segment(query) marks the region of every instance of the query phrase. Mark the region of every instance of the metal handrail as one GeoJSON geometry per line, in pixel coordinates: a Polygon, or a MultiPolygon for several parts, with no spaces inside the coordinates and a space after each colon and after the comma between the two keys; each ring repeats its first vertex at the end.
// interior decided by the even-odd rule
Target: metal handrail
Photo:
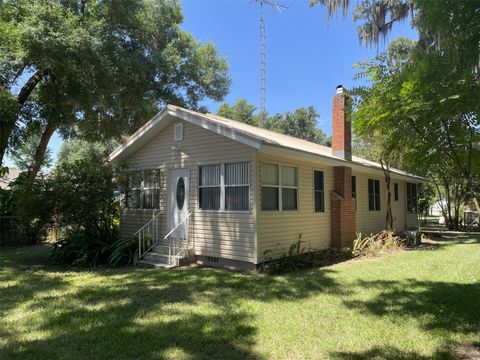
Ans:
{"type": "Polygon", "coordinates": [[[139,260],[158,243],[159,233],[159,226],[158,221],[160,214],[160,212],[156,214],[153,214],[152,219],[135,232],[133,236],[134,238],[138,236],[139,250],[139,260]]]}
{"type": "Polygon", "coordinates": [[[165,235],[164,240],[169,240],[169,265],[179,265],[176,263],[178,257],[183,251],[188,250],[188,225],[186,226],[185,235],[185,239],[179,239],[178,237],[172,236],[177,230],[183,224],[191,217],[192,212],[189,212],[187,216],[183,219],[169,232],[165,235]],[[173,260],[176,264],[171,264],[173,260]],[[181,245],[185,242],[184,246],[181,245]]]}

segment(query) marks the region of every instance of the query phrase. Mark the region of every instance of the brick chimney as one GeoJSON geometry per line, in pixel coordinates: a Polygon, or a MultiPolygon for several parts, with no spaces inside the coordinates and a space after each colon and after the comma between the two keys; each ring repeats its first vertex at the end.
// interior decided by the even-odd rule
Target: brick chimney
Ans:
{"type": "Polygon", "coordinates": [[[334,156],[348,160],[351,160],[351,122],[347,120],[345,114],[346,95],[342,85],[338,85],[336,89],[336,93],[333,98],[332,111],[332,153],[334,156]]]}

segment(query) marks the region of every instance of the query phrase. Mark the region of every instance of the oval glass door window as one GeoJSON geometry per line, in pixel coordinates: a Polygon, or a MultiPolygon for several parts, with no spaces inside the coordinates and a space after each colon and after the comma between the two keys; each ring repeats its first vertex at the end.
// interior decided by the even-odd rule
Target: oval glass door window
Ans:
{"type": "Polygon", "coordinates": [[[182,210],[184,205],[185,199],[185,185],[184,178],[182,177],[180,177],[177,182],[176,197],[178,210],[182,210]]]}

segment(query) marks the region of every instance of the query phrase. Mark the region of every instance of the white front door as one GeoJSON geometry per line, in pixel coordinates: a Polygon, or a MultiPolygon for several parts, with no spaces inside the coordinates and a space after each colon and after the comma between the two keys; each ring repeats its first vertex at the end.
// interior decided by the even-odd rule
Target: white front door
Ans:
{"type": "Polygon", "coordinates": [[[173,169],[170,173],[170,185],[169,214],[169,231],[175,228],[181,223],[183,224],[175,231],[181,238],[186,239],[188,234],[188,221],[182,221],[188,216],[189,210],[189,169],[173,169]]]}

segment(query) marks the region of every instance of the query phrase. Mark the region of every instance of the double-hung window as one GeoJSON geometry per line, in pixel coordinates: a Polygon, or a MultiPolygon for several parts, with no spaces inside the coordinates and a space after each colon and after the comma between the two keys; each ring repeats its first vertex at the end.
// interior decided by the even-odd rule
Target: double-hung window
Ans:
{"type": "Polygon", "coordinates": [[[249,211],[249,205],[250,179],[249,162],[242,162],[240,163],[231,163],[200,166],[199,171],[199,207],[201,210],[234,211],[249,211]]]}
{"type": "Polygon", "coordinates": [[[352,198],[356,200],[357,198],[357,189],[356,180],[356,176],[352,176],[351,178],[352,182],[352,198]]]}
{"type": "Polygon", "coordinates": [[[221,164],[213,165],[201,166],[199,169],[199,208],[202,210],[220,210],[221,184],[221,164]]]}
{"type": "Polygon", "coordinates": [[[352,176],[351,178],[352,184],[352,199],[356,200],[355,201],[355,210],[357,210],[357,187],[356,176],[352,176]]]}
{"type": "Polygon", "coordinates": [[[380,211],[380,184],[379,180],[372,179],[368,179],[368,196],[369,210],[372,211],[380,211]]]}
{"type": "Polygon", "coordinates": [[[128,187],[126,191],[126,202],[127,208],[134,209],[159,209],[160,193],[160,171],[157,169],[149,169],[147,170],[133,171],[128,173],[128,187]]]}
{"type": "Polygon", "coordinates": [[[261,192],[262,210],[267,211],[274,211],[280,209],[280,202],[279,191],[280,187],[279,178],[279,165],[263,163],[261,166],[261,192]]]}
{"type": "Polygon", "coordinates": [[[314,196],[315,212],[325,212],[324,195],[324,172],[322,171],[314,171],[314,196]]]}
{"type": "Polygon", "coordinates": [[[417,184],[415,183],[408,183],[407,181],[407,212],[413,214],[417,213],[417,184]]]}
{"type": "Polygon", "coordinates": [[[225,210],[249,211],[249,185],[250,181],[249,168],[249,163],[245,162],[241,163],[235,163],[225,164],[225,210]]]}
{"type": "Polygon", "coordinates": [[[261,166],[261,191],[262,211],[282,211],[297,210],[298,206],[298,182],[297,169],[296,167],[286,166],[276,164],[262,163],[261,166]]]}

